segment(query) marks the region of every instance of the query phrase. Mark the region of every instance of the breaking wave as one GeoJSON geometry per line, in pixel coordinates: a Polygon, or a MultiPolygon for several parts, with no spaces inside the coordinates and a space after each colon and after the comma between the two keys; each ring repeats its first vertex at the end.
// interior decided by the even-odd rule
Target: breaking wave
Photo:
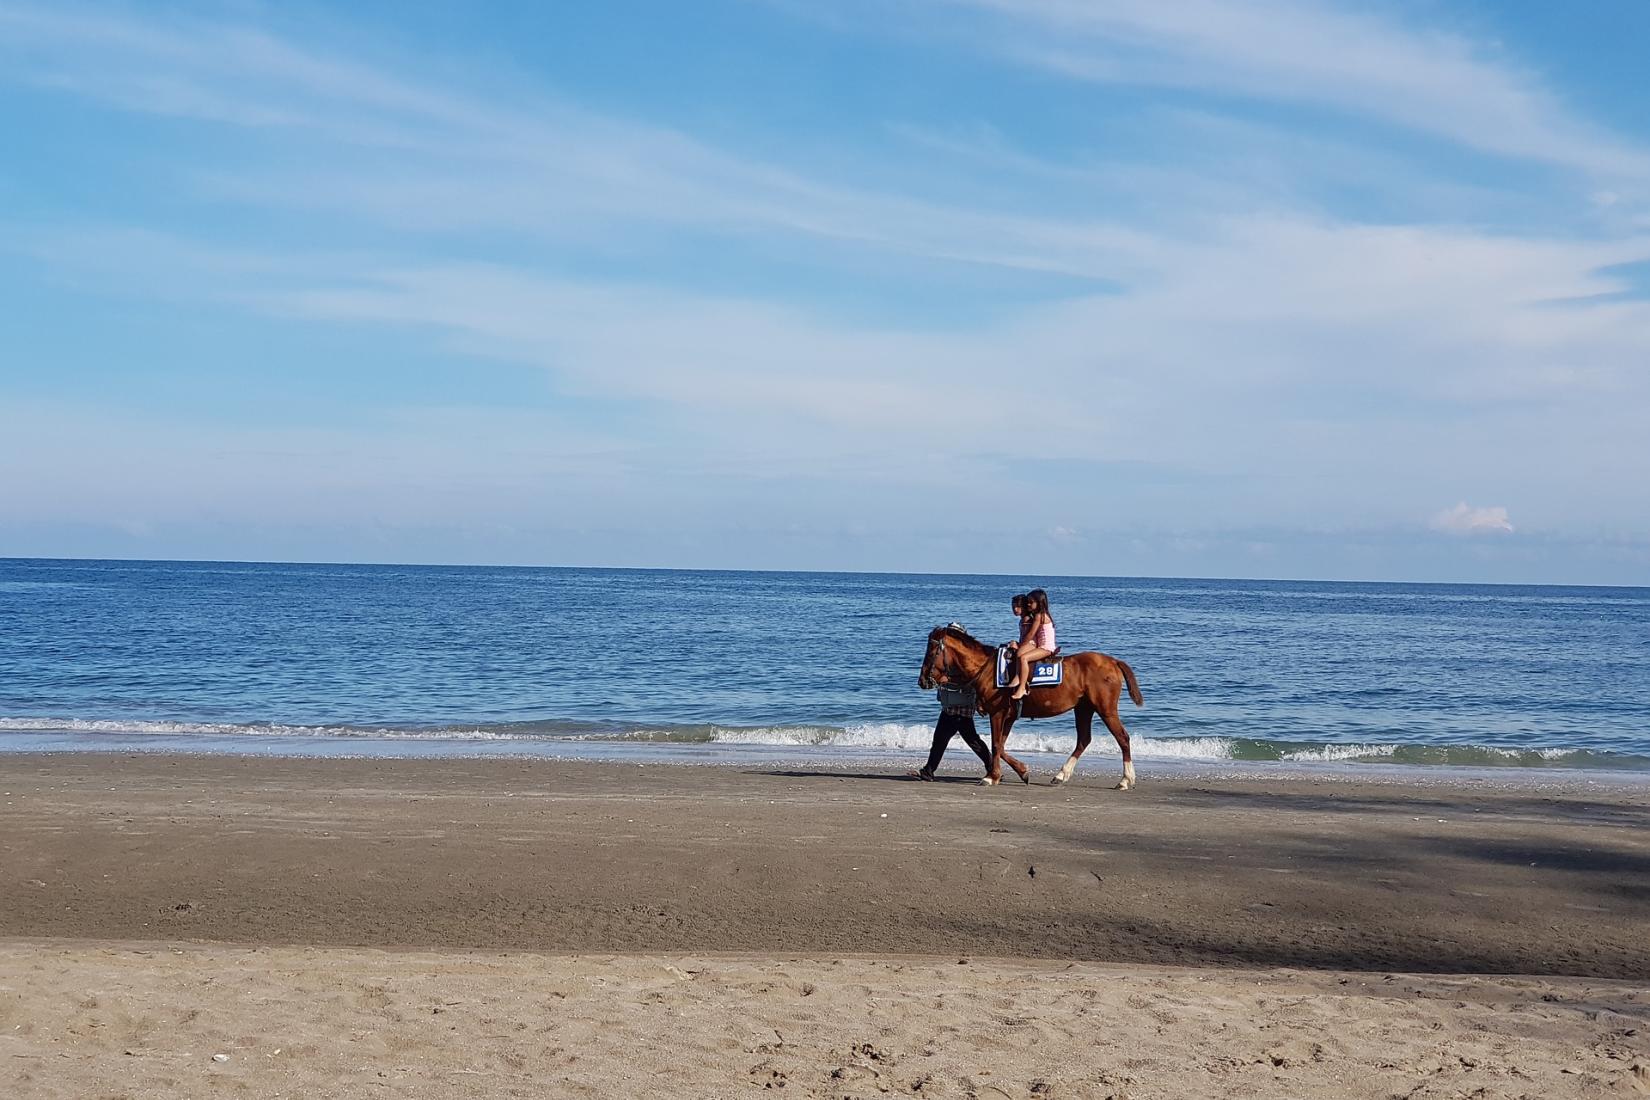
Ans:
{"type": "MultiPolygon", "coordinates": [[[[923,723],[803,724],[742,727],[716,724],[661,724],[626,726],[577,721],[429,724],[304,724],[30,717],[0,717],[0,735],[36,734],[90,746],[119,739],[196,741],[203,751],[234,751],[234,745],[283,739],[422,742],[438,753],[440,743],[452,743],[452,755],[463,755],[463,743],[487,742],[553,746],[597,742],[619,751],[624,745],[713,746],[729,749],[836,751],[907,756],[927,751],[932,727],[923,723]]],[[[1147,737],[1135,734],[1132,744],[1135,757],[1146,760],[1273,762],[1301,765],[1361,765],[1568,768],[1650,771],[1650,756],[1560,748],[1289,741],[1217,736],[1147,737]]],[[[1015,753],[1069,754],[1075,740],[1069,726],[1017,729],[1012,743],[1015,753]]],[[[1103,730],[1097,730],[1090,756],[1117,756],[1117,746],[1103,730]]]]}
{"type": "Polygon", "coordinates": [[[79,719],[0,717],[0,732],[63,733],[189,737],[348,737],[423,740],[510,740],[532,735],[511,732],[506,728],[465,727],[461,726],[401,727],[355,725],[299,725],[276,723],[222,723],[158,720],[79,719]]]}
{"type": "MultiPolygon", "coordinates": [[[[621,739],[671,742],[694,741],[726,745],[756,745],[926,752],[931,742],[932,726],[923,724],[901,723],[871,723],[845,726],[781,726],[748,728],[709,726],[667,731],[644,730],[618,735],[621,739]]],[[[1205,760],[1230,759],[1230,740],[1216,737],[1153,739],[1136,735],[1131,742],[1134,755],[1146,758],[1179,758],[1205,760]]],[[[1014,752],[1069,754],[1075,739],[1069,728],[1057,731],[1016,730],[1012,743],[1014,752]]],[[[1089,752],[1117,754],[1116,744],[1107,735],[1097,736],[1089,752]]]]}

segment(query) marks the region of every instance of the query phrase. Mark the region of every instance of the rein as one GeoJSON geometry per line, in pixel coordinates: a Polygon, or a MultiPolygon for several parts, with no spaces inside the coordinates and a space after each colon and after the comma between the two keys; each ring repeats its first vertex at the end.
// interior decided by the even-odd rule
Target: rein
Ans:
{"type": "MultiPolygon", "coordinates": [[[[942,684],[956,686],[956,681],[951,678],[954,672],[948,647],[949,635],[940,637],[932,671],[935,685],[942,684]]],[[[962,682],[974,688],[980,713],[989,713],[984,707],[985,694],[995,686],[987,675],[992,666],[991,658],[986,656],[979,672],[962,682]],[[986,685],[983,689],[977,682],[982,677],[986,678],[986,685]]],[[[1011,708],[1013,717],[1018,719],[1022,712],[1023,700],[1013,700],[1011,708]]]]}
{"type": "MultiPolygon", "coordinates": [[[[935,683],[955,686],[955,681],[951,678],[954,672],[948,646],[950,636],[942,636],[939,641],[933,671],[935,683]]],[[[980,674],[976,674],[963,682],[970,683],[980,674]]]]}

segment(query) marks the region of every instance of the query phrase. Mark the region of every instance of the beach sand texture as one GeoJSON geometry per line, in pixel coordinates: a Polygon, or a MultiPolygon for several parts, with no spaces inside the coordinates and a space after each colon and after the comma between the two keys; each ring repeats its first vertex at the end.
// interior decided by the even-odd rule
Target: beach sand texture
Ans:
{"type": "Polygon", "coordinates": [[[1421,781],[1154,779],[1128,795],[1108,790],[1109,774],[1063,789],[905,783],[888,774],[502,761],[314,761],[177,756],[0,758],[0,1096],[719,1096],[779,1090],[799,1096],[1650,1096],[1650,799],[1642,788],[1421,781]]]}
{"type": "Polygon", "coordinates": [[[1477,979],[1287,972],[1266,973],[976,960],[795,960],[684,956],[562,957],[378,951],[369,949],[97,948],[14,944],[0,950],[0,1054],[10,1097],[487,1097],[582,1096],[1027,1097],[1628,1096],[1650,1093],[1650,1069],[1642,1037],[1650,1004],[1639,987],[1574,979],[1477,979]]]}

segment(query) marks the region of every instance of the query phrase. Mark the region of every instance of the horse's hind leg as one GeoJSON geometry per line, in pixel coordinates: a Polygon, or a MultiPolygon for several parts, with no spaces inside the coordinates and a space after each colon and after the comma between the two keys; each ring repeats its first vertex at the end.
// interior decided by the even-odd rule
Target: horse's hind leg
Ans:
{"type": "Polygon", "coordinates": [[[1130,750],[1130,737],[1120,718],[1117,707],[1117,700],[1114,696],[1107,703],[1101,713],[1103,720],[1118,744],[1123,762],[1123,777],[1117,785],[1117,790],[1129,790],[1135,786],[1136,778],[1130,750]]]}
{"type": "Polygon", "coordinates": [[[1092,704],[1084,699],[1079,701],[1075,710],[1077,741],[1073,752],[1051,780],[1053,786],[1069,781],[1075,770],[1079,760],[1092,741],[1092,720],[1096,711],[1092,704]]]}

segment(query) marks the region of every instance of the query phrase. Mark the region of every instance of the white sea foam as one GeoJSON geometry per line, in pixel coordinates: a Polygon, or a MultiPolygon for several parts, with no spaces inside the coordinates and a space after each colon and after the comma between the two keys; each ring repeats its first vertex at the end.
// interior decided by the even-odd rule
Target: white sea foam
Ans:
{"type": "MultiPolygon", "coordinates": [[[[308,737],[425,740],[489,741],[593,739],[712,743],[724,745],[783,746],[922,752],[930,746],[932,726],[918,723],[867,723],[841,727],[826,725],[646,728],[617,732],[575,731],[525,723],[493,728],[440,727],[415,729],[377,726],[301,725],[274,723],[217,723],[162,720],[74,719],[36,717],[0,717],[0,732],[38,731],[92,734],[196,737],[308,737]]],[[[1135,736],[1132,745],[1135,755],[1144,758],[1229,759],[1232,742],[1224,738],[1151,739],[1135,736]]],[[[1021,729],[1015,732],[1012,743],[1015,752],[1068,754],[1076,740],[1071,729],[1021,729]]],[[[1117,755],[1116,744],[1105,731],[1098,731],[1090,753],[1117,755]]],[[[981,736],[989,738],[989,728],[981,727],[981,736]]]]}
{"type": "MultiPolygon", "coordinates": [[[[931,743],[932,727],[925,724],[899,723],[868,723],[841,728],[814,726],[743,728],[714,727],[710,738],[713,743],[786,746],[829,747],[876,750],[926,751],[931,743]]],[[[1228,738],[1206,737],[1176,739],[1151,739],[1136,735],[1130,743],[1134,755],[1142,758],[1231,759],[1232,743],[1228,738]]],[[[1020,729],[1015,730],[1011,743],[1014,752],[1069,753],[1075,744],[1075,734],[1069,729],[1020,729]]],[[[1099,731],[1091,745],[1090,754],[1118,756],[1117,745],[1107,732],[1099,731]]],[[[981,727],[981,737],[989,738],[989,729],[981,727]]]]}
{"type": "Polygon", "coordinates": [[[1389,757],[1395,753],[1397,746],[1390,744],[1331,744],[1315,747],[1285,751],[1280,754],[1279,759],[1288,762],[1334,762],[1373,757],[1389,757]]]}
{"type": "Polygon", "coordinates": [[[480,729],[438,729],[418,730],[381,727],[309,726],[272,723],[209,723],[162,720],[101,720],[30,717],[0,717],[0,732],[61,732],[130,735],[230,737],[344,737],[460,740],[512,740],[520,736],[508,732],[480,729]]]}
{"type": "Polygon", "coordinates": [[[1532,756],[1545,761],[1554,761],[1580,757],[1588,754],[1583,750],[1556,748],[1512,748],[1497,746],[1474,746],[1465,751],[1482,753],[1486,755],[1516,760],[1532,756]]]}

